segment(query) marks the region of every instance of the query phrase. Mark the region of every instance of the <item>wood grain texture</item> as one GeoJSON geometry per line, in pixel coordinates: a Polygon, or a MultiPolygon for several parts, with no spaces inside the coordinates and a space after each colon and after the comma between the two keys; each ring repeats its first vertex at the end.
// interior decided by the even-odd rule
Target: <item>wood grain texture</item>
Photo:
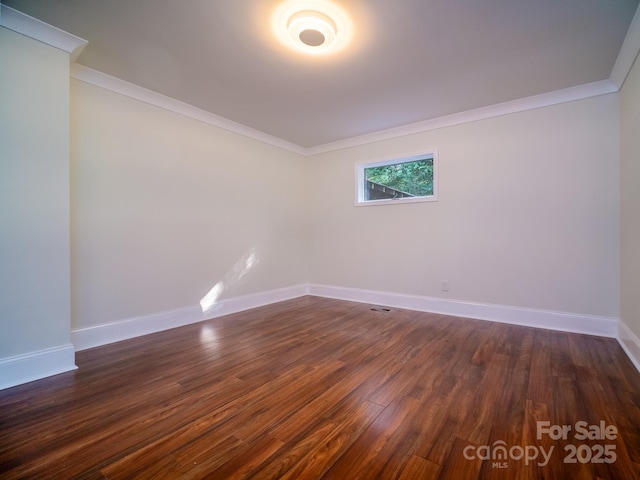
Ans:
{"type": "Polygon", "coordinates": [[[372,311],[370,305],[313,297],[305,297],[77,353],[79,370],[0,391],[0,479],[155,479],[168,478],[257,479],[606,479],[638,479],[640,471],[640,375],[614,340],[404,310],[372,311]],[[574,426],[580,420],[596,426],[601,420],[619,429],[615,440],[575,440],[573,429],[567,439],[537,438],[538,422],[574,426]],[[504,465],[474,454],[485,445],[515,447],[555,448],[547,465],[510,457],[504,465]],[[564,463],[567,445],[593,447],[597,444],[611,445],[617,456],[615,463],[564,463]]]}

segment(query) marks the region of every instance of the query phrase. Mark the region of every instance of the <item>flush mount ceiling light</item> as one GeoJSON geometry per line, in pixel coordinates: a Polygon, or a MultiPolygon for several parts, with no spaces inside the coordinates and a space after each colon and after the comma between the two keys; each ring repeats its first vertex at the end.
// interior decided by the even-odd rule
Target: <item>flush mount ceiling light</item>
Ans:
{"type": "Polygon", "coordinates": [[[320,55],[337,52],[347,45],[351,36],[351,27],[347,16],[341,8],[328,0],[292,0],[280,4],[274,15],[273,27],[276,34],[282,43],[295,50],[309,54],[320,55]]]}
{"type": "Polygon", "coordinates": [[[289,19],[287,23],[287,29],[290,39],[296,47],[304,51],[310,50],[313,53],[316,49],[329,50],[336,40],[337,36],[337,32],[336,25],[330,17],[319,12],[313,11],[303,11],[294,14],[289,19]]]}

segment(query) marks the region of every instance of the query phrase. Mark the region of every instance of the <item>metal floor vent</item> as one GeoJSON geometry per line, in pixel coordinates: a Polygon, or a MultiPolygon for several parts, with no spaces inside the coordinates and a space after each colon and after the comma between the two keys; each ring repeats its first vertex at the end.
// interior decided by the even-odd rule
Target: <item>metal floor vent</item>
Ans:
{"type": "Polygon", "coordinates": [[[390,309],[385,307],[375,306],[371,308],[372,311],[383,312],[389,312],[392,310],[390,309]]]}

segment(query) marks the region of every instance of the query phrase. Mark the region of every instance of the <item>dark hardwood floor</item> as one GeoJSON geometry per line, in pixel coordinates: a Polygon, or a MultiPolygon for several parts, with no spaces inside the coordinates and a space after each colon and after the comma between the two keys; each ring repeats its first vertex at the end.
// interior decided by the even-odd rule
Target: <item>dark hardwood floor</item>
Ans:
{"type": "Polygon", "coordinates": [[[615,340],[402,310],[372,311],[370,305],[312,297],[302,298],[77,353],[79,370],[0,391],[0,478],[107,479],[211,478],[360,479],[640,479],[640,377],[615,340]],[[564,427],[567,439],[557,438],[564,427]],[[585,432],[594,438],[581,439],[585,432]]]}

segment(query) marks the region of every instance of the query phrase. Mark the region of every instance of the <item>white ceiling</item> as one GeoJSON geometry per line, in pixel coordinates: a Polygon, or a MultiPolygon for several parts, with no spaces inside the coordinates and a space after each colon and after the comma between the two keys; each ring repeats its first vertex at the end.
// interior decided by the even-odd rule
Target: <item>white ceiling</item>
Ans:
{"type": "Polygon", "coordinates": [[[354,25],[354,40],[344,51],[329,57],[308,57],[285,48],[274,37],[269,19],[280,0],[3,0],[4,4],[89,41],[78,60],[80,64],[162,94],[300,146],[308,148],[499,103],[608,79],[640,0],[333,0],[349,13],[354,25]]]}

